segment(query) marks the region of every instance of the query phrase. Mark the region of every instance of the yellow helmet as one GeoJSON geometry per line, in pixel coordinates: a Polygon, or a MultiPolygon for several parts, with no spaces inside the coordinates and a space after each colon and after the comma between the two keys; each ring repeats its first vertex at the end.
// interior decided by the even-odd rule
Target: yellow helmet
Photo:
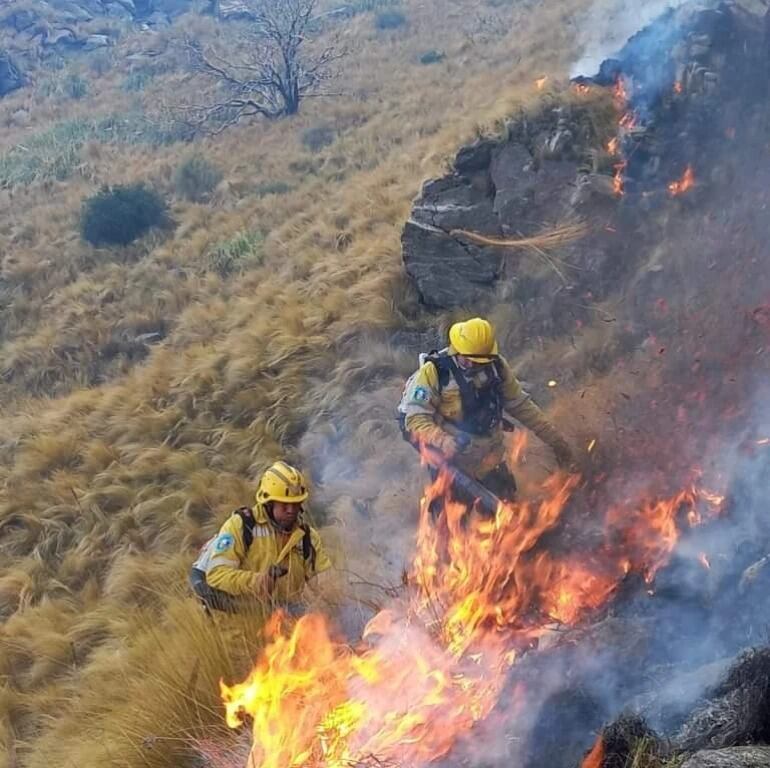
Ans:
{"type": "Polygon", "coordinates": [[[261,479],[256,494],[256,501],[262,504],[273,501],[292,503],[300,503],[306,500],[309,494],[305,478],[299,470],[282,461],[278,461],[266,470],[261,479]]]}
{"type": "Polygon", "coordinates": [[[477,317],[452,325],[449,332],[450,343],[456,353],[479,363],[487,363],[492,361],[499,353],[494,329],[488,321],[477,317]]]}

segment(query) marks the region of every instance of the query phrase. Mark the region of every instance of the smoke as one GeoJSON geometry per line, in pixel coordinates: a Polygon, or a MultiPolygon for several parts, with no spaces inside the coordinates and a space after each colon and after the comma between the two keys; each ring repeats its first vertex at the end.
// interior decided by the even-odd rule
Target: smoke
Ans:
{"type": "Polygon", "coordinates": [[[683,6],[688,0],[643,0],[639,3],[632,0],[597,0],[581,22],[581,28],[584,30],[582,44],[583,53],[572,67],[571,76],[589,76],[599,71],[602,62],[619,52],[634,34],[667,11],[683,6]]]}

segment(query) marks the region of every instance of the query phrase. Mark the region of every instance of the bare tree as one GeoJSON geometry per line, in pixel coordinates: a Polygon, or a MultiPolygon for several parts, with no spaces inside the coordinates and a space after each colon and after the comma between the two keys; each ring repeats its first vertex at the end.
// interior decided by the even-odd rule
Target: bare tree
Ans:
{"type": "Polygon", "coordinates": [[[190,104],[177,108],[187,123],[202,131],[218,133],[246,118],[257,116],[272,118],[296,114],[304,97],[334,95],[325,88],[336,75],[334,64],[347,54],[347,49],[335,38],[320,47],[309,35],[317,0],[242,0],[247,18],[231,49],[240,52],[223,54],[190,38],[185,39],[184,44],[193,72],[207,82],[199,104],[190,104]]]}

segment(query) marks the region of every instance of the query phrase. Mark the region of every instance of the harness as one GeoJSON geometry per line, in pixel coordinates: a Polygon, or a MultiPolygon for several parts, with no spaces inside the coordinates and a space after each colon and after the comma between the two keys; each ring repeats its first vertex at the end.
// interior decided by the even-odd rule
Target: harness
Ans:
{"type": "Polygon", "coordinates": [[[503,419],[503,399],[502,394],[503,372],[502,364],[496,358],[488,367],[488,381],[481,387],[476,387],[463,373],[453,356],[442,354],[434,350],[427,355],[425,360],[434,364],[438,372],[439,392],[449,383],[451,376],[457,384],[461,398],[463,418],[460,422],[453,422],[459,429],[470,434],[479,436],[489,434],[503,419]]]}
{"type": "MultiPolygon", "coordinates": [[[[253,541],[256,522],[252,509],[248,505],[235,510],[233,514],[241,518],[242,524],[244,547],[247,553],[253,541]]],[[[313,545],[309,526],[301,522],[299,526],[303,532],[303,536],[301,544],[302,548],[303,559],[310,564],[311,570],[315,570],[317,552],[313,545]]]]}

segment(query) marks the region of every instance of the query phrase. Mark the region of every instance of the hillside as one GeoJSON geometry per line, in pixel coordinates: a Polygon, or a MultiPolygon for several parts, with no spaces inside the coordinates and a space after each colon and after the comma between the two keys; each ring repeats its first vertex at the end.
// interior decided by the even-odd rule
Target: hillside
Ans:
{"type": "MultiPolygon", "coordinates": [[[[610,87],[569,86],[577,62],[601,62],[605,37],[625,39],[663,9],[650,2],[638,16],[622,2],[567,1],[556,4],[478,0],[406,0],[401,3],[356,2],[324,21],[322,39],[339,35],[351,52],[341,63],[340,96],[305,100],[298,116],[278,121],[253,120],[208,138],[189,139],[164,108],[198,96],[176,41],[183,35],[228,46],[233,23],[208,14],[207,4],[172,3],[150,22],[156,3],[68,22],[77,41],[106,35],[106,45],[49,45],[66,3],[49,3],[39,49],[11,44],[20,29],[3,26],[0,42],[25,72],[25,85],[0,98],[0,181],[2,256],[0,279],[0,553],[0,737],[6,765],[241,766],[250,735],[225,726],[218,682],[245,679],[263,639],[254,622],[210,623],[187,594],[185,575],[196,551],[232,509],[251,500],[254,482],[270,461],[284,456],[307,468],[313,482],[312,514],[332,549],[336,584],[314,608],[335,618],[354,643],[366,621],[391,601],[410,561],[425,476],[394,421],[394,407],[419,351],[439,344],[450,322],[471,313],[489,315],[498,328],[502,350],[576,447],[584,477],[558,541],[526,529],[527,504],[512,530],[583,558],[553,602],[548,616],[570,626],[627,588],[629,612],[663,628],[660,638],[709,634],[675,599],[646,606],[648,583],[674,550],[679,503],[737,496],[743,503],[739,522],[689,541],[662,577],[661,595],[685,582],[722,617],[720,642],[677,657],[673,640],[655,659],[683,666],[733,652],[759,631],[745,601],[720,586],[737,581],[745,564],[761,557],[762,464],[747,464],[770,429],[762,408],[767,324],[766,173],[764,89],[754,59],[727,65],[730,36],[708,38],[723,69],[719,108],[700,98],[710,80],[703,72],[685,81],[683,103],[663,99],[664,151],[623,155],[625,182],[605,141],[616,134],[627,103],[610,87]],[[567,127],[576,148],[561,168],[589,175],[600,192],[574,207],[590,234],[553,252],[500,252],[500,280],[467,306],[429,310],[403,266],[401,236],[426,178],[453,178],[457,149],[476,140],[537,142],[542,133],[567,127]],[[78,225],[83,201],[105,184],[148,183],[169,201],[172,224],[124,247],[95,248],[82,241],[78,225]],[[177,171],[192,160],[210,162],[218,182],[198,203],[187,199],[177,171]],[[617,543],[599,529],[606,510],[609,533],[625,539],[639,584],[621,584],[617,543]],[[688,162],[697,164],[695,193],[679,199],[665,191],[688,162]],[[632,535],[611,517],[618,509],[644,528],[632,535]],[[380,13],[403,15],[393,29],[377,28],[380,13]],[[699,555],[708,549],[712,562],[706,587],[699,555]],[[685,491],[694,480],[715,493],[685,491]]],[[[548,730],[535,716],[572,673],[592,713],[573,725],[584,748],[621,695],[591,700],[594,673],[567,636],[548,673],[531,660],[537,693],[519,727],[548,730]]],[[[532,439],[519,477],[525,500],[555,469],[549,451],[532,439]]],[[[561,223],[554,211],[564,191],[539,176],[531,235],[561,223]]],[[[621,64],[647,87],[647,40],[621,64]]],[[[612,677],[631,665],[598,639],[612,677]]],[[[547,628],[513,611],[517,633],[545,635],[547,628]]],[[[635,637],[616,642],[615,652],[634,647],[635,637]]],[[[489,555],[469,545],[468,562],[489,555]]],[[[492,564],[512,559],[503,547],[492,564]]]]}
{"type": "MultiPolygon", "coordinates": [[[[393,333],[432,328],[442,321],[422,313],[401,272],[399,234],[411,200],[425,175],[436,172],[460,142],[540,97],[532,81],[544,73],[565,73],[576,54],[572,17],[584,7],[577,3],[555,8],[441,2],[403,5],[408,24],[394,32],[377,32],[370,12],[345,22],[356,49],[345,67],[343,99],[312,102],[292,121],[244,125],[213,140],[158,145],[151,137],[123,142],[82,126],[103,116],[137,114],[183,86],[175,72],[150,71],[140,91],[132,53],[163,48],[169,32],[126,34],[112,50],[107,65],[93,54],[67,59],[65,70],[36,73],[35,83],[0,100],[3,187],[2,422],[2,491],[3,739],[8,765],[74,764],[173,765],[189,749],[179,734],[190,727],[192,696],[201,730],[221,726],[216,680],[233,665],[245,671],[250,653],[221,644],[182,596],[184,573],[195,549],[233,506],[245,502],[260,468],[284,452],[308,465],[318,485],[316,515],[331,524],[339,556],[381,583],[398,574],[410,536],[420,475],[392,420],[393,403],[414,362],[393,333]],[[190,204],[173,197],[174,232],[116,252],[85,247],[76,228],[81,201],[101,184],[147,180],[171,196],[173,170],[192,153],[204,154],[225,177],[210,204],[190,204]],[[223,277],[212,265],[212,252],[220,245],[254,235],[242,265],[223,277]],[[331,125],[334,143],[315,152],[302,142],[307,130],[331,125]],[[58,89],[73,73],[87,82],[87,93],[77,100],[58,89]],[[417,58],[431,47],[448,53],[439,65],[421,66],[417,58]],[[364,510],[375,535],[362,547],[358,527],[364,510]],[[164,341],[148,348],[131,341],[143,333],[159,333],[164,341]]],[[[193,15],[174,22],[211,36],[228,34],[212,20],[193,15]]]]}

